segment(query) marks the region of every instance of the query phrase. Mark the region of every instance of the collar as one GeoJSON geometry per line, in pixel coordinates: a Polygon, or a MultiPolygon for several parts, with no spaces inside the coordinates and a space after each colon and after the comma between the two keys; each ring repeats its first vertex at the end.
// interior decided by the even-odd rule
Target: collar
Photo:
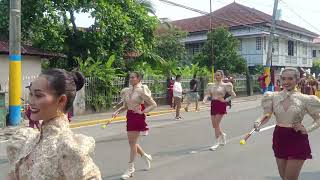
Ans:
{"type": "Polygon", "coordinates": [[[298,91],[295,87],[295,89],[291,91],[284,90],[280,92],[281,101],[286,99],[287,98],[291,97],[292,95],[298,93],[298,91]]]}
{"type": "Polygon", "coordinates": [[[41,135],[44,137],[48,136],[57,135],[64,130],[69,128],[69,123],[66,115],[62,115],[62,116],[57,117],[53,119],[48,122],[43,123],[41,127],[41,135]]]}
{"type": "Polygon", "coordinates": [[[220,85],[223,83],[223,80],[219,81],[216,81],[215,79],[215,84],[220,85]]]}
{"type": "Polygon", "coordinates": [[[137,84],[133,86],[132,84],[130,87],[130,89],[135,89],[141,87],[142,87],[142,83],[141,82],[137,84]]]}

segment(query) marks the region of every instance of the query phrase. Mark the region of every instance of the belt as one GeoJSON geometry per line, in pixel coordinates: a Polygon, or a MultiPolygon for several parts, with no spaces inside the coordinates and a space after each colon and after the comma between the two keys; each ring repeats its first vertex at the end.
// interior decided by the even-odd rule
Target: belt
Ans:
{"type": "MultiPolygon", "coordinates": [[[[280,127],[290,128],[294,128],[293,127],[294,124],[289,124],[277,123],[276,125],[280,127]]],[[[299,124],[301,123],[296,123],[299,124]]]]}

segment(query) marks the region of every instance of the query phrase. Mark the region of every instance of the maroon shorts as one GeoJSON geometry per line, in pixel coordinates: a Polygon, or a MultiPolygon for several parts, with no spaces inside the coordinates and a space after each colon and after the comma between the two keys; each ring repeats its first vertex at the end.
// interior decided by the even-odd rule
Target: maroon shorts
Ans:
{"type": "Polygon", "coordinates": [[[211,115],[223,114],[227,114],[226,108],[227,106],[226,102],[222,102],[218,100],[212,100],[211,103],[211,115]]]}
{"type": "Polygon", "coordinates": [[[127,119],[127,131],[147,131],[148,129],[146,121],[146,115],[144,114],[140,114],[136,113],[131,110],[128,110],[127,113],[126,117],[127,119]]]}
{"type": "Polygon", "coordinates": [[[300,132],[296,132],[293,128],[289,128],[276,126],[273,135],[273,145],[272,147],[276,158],[290,160],[301,160],[312,159],[311,151],[307,134],[301,134],[300,132]]]}

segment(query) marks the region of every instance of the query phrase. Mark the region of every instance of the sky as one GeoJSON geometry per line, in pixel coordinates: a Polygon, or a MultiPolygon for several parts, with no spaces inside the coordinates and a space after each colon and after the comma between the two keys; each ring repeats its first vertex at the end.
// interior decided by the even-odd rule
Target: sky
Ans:
{"type": "MultiPolygon", "coordinates": [[[[278,9],[281,9],[281,19],[305,28],[313,32],[320,34],[320,0],[279,0],[278,9]]],[[[156,11],[156,15],[160,18],[168,18],[171,20],[176,20],[198,16],[201,14],[166,4],[157,0],[150,0],[155,7],[156,11]]],[[[261,11],[271,15],[273,10],[274,0],[235,0],[236,2],[249,7],[254,8],[261,11]]],[[[210,10],[210,0],[170,0],[176,3],[181,4],[197,9],[207,12],[211,11],[210,10]]],[[[89,14],[78,14],[76,17],[76,22],[79,27],[88,27],[93,23],[93,19],[89,17],[89,14]]],[[[213,11],[214,11],[235,1],[233,0],[212,0],[212,7],[213,11]]]]}

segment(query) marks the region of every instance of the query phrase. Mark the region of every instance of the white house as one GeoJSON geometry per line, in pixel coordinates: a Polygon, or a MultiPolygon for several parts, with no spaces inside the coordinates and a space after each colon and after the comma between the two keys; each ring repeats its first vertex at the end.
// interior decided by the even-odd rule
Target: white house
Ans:
{"type": "MultiPolygon", "coordinates": [[[[272,16],[252,8],[247,7],[237,3],[232,3],[217,10],[212,13],[212,27],[215,28],[221,26],[228,27],[231,33],[240,40],[239,53],[246,59],[248,66],[262,65],[266,65],[268,43],[272,16]]],[[[287,66],[298,67],[311,67],[312,65],[314,44],[312,40],[319,36],[319,35],[308,30],[282,20],[276,22],[276,27],[274,45],[274,50],[272,58],[272,65],[275,71],[279,71],[283,67],[287,66]]],[[[207,33],[210,29],[210,16],[202,16],[174,21],[172,23],[176,26],[185,31],[189,32],[188,36],[184,41],[186,47],[189,55],[193,55],[199,52],[207,38],[207,33]]]]}

